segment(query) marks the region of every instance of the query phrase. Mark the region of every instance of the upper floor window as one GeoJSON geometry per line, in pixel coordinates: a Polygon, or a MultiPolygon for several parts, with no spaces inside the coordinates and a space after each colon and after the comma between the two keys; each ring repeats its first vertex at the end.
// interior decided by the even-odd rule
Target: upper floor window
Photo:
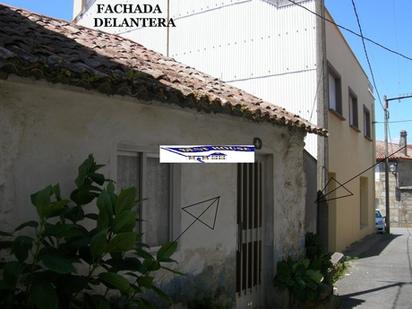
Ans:
{"type": "Polygon", "coordinates": [[[349,122],[351,127],[358,129],[358,102],[356,94],[350,89],[349,90],[349,122]]]}
{"type": "Polygon", "coordinates": [[[364,107],[363,115],[364,131],[364,136],[369,139],[371,139],[371,120],[370,113],[369,109],[365,106],[364,107]]]}
{"type": "Polygon", "coordinates": [[[341,79],[339,75],[336,70],[329,66],[328,71],[328,81],[329,103],[329,109],[332,110],[340,115],[342,115],[342,100],[341,83],[341,79]]]}
{"type": "Polygon", "coordinates": [[[140,204],[138,216],[140,220],[137,224],[137,229],[143,233],[143,241],[152,247],[160,246],[170,240],[171,228],[171,166],[167,164],[160,164],[159,159],[155,154],[136,152],[119,152],[117,158],[117,185],[118,189],[125,188],[133,186],[137,188],[139,194],[140,204]]]}

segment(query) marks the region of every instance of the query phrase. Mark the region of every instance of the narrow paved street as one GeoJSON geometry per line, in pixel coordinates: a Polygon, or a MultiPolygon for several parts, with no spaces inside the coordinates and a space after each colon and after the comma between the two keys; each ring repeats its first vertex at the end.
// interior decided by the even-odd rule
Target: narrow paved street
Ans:
{"type": "Polygon", "coordinates": [[[392,228],[392,235],[372,235],[360,242],[352,246],[345,254],[349,256],[359,258],[351,261],[347,275],[337,283],[337,294],[342,297],[342,308],[377,308],[381,309],[392,308],[412,308],[412,229],[400,228],[392,228]]]}

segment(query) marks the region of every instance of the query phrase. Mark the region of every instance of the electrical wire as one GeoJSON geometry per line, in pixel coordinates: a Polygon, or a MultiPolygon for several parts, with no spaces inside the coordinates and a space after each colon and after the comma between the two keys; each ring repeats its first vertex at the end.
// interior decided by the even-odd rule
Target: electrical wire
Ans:
{"type": "Polygon", "coordinates": [[[373,85],[375,89],[378,99],[379,102],[383,110],[385,110],[381,98],[380,93],[377,86],[374,73],[372,67],[371,63],[366,46],[365,42],[365,38],[363,34],[362,26],[361,25],[359,16],[356,5],[354,0],[351,0],[353,8],[357,22],[360,33],[360,37],[361,36],[364,53],[367,61],[371,76],[373,85]]]}
{"type": "MultiPolygon", "coordinates": [[[[360,34],[353,30],[347,27],[341,25],[325,17],[296,2],[292,0],[286,0],[293,4],[302,8],[309,12],[326,21],[356,36],[361,37],[362,37],[361,34],[360,34]]],[[[412,57],[410,57],[402,53],[385,46],[382,44],[378,42],[367,37],[364,37],[364,41],[365,40],[389,52],[399,56],[405,59],[412,61],[412,57]]]]}
{"type": "MultiPolygon", "coordinates": [[[[412,122],[412,119],[408,120],[404,120],[394,121],[390,121],[387,123],[401,123],[412,122]]],[[[384,124],[384,122],[379,122],[375,121],[374,124],[384,124]]]]}

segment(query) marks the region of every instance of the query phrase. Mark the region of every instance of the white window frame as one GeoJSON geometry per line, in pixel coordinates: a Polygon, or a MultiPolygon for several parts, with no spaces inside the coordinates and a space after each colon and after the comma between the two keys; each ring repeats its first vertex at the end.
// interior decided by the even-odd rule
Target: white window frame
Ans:
{"type": "MultiPolygon", "coordinates": [[[[146,183],[144,175],[146,175],[147,165],[147,158],[153,158],[160,159],[158,153],[148,152],[140,152],[141,158],[141,174],[142,186],[141,191],[142,195],[141,197],[143,201],[142,202],[141,216],[143,220],[145,216],[145,209],[144,205],[145,205],[144,199],[148,197],[145,196],[146,188],[146,183]]],[[[173,229],[173,222],[172,218],[173,210],[173,170],[172,165],[169,164],[169,193],[168,212],[169,222],[168,237],[168,241],[172,241],[173,229]]],[[[143,238],[142,237],[143,242],[146,242],[145,234],[144,233],[146,229],[145,227],[148,222],[142,221],[141,226],[142,226],[143,238]]],[[[157,250],[162,246],[160,245],[156,246],[150,248],[153,250],[157,250]]]]}
{"type": "MultiPolygon", "coordinates": [[[[159,154],[146,148],[128,146],[118,147],[116,154],[116,169],[115,174],[117,179],[118,175],[117,166],[118,155],[140,158],[140,173],[139,177],[140,183],[138,190],[138,200],[141,201],[141,208],[139,212],[139,218],[144,218],[144,214],[145,204],[143,199],[147,198],[144,196],[146,189],[146,182],[144,178],[145,172],[147,168],[147,158],[159,158],[159,154]]],[[[168,240],[172,241],[175,234],[176,234],[174,225],[176,216],[175,214],[174,207],[176,199],[179,195],[174,193],[177,187],[174,183],[175,178],[179,176],[174,165],[169,165],[169,195],[169,225],[168,240]]],[[[140,225],[139,233],[143,233],[141,241],[146,242],[145,231],[145,225],[147,224],[144,220],[138,226],[136,223],[136,228],[140,225]]],[[[156,252],[162,245],[157,246],[153,246],[149,248],[149,252],[156,252]]],[[[118,192],[122,189],[116,186],[117,192],[118,192]]]]}

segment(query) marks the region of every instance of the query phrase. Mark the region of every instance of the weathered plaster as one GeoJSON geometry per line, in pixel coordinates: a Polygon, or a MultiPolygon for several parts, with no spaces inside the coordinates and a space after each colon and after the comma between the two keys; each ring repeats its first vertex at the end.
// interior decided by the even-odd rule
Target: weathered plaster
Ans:
{"type": "MultiPolygon", "coordinates": [[[[30,194],[51,183],[60,183],[64,196],[71,191],[78,166],[89,153],[94,153],[97,161],[106,165],[103,171],[109,177],[116,178],[116,155],[120,145],[126,145],[130,148],[156,152],[160,144],[250,144],[255,136],[262,139],[263,147],[258,153],[272,158],[273,185],[270,189],[271,195],[269,206],[274,214],[269,231],[268,240],[272,239],[265,247],[269,260],[262,272],[269,274],[266,288],[271,291],[271,277],[277,260],[289,255],[299,255],[303,250],[305,195],[306,188],[303,170],[303,131],[264,123],[258,123],[226,115],[208,114],[152,102],[148,104],[124,97],[115,96],[111,97],[70,87],[14,78],[9,81],[0,81],[1,173],[3,197],[0,204],[1,229],[7,229],[22,221],[32,218],[35,213],[30,203],[30,194]]],[[[177,297],[185,285],[193,285],[207,295],[217,295],[226,303],[234,300],[236,236],[236,165],[184,165],[180,167],[179,197],[174,203],[174,212],[180,212],[181,207],[216,196],[221,196],[215,231],[197,223],[179,239],[179,248],[175,257],[178,261],[178,269],[190,275],[173,279],[165,274],[160,281],[177,297]]],[[[181,212],[173,221],[175,237],[194,220],[189,216],[181,212]]]]}

